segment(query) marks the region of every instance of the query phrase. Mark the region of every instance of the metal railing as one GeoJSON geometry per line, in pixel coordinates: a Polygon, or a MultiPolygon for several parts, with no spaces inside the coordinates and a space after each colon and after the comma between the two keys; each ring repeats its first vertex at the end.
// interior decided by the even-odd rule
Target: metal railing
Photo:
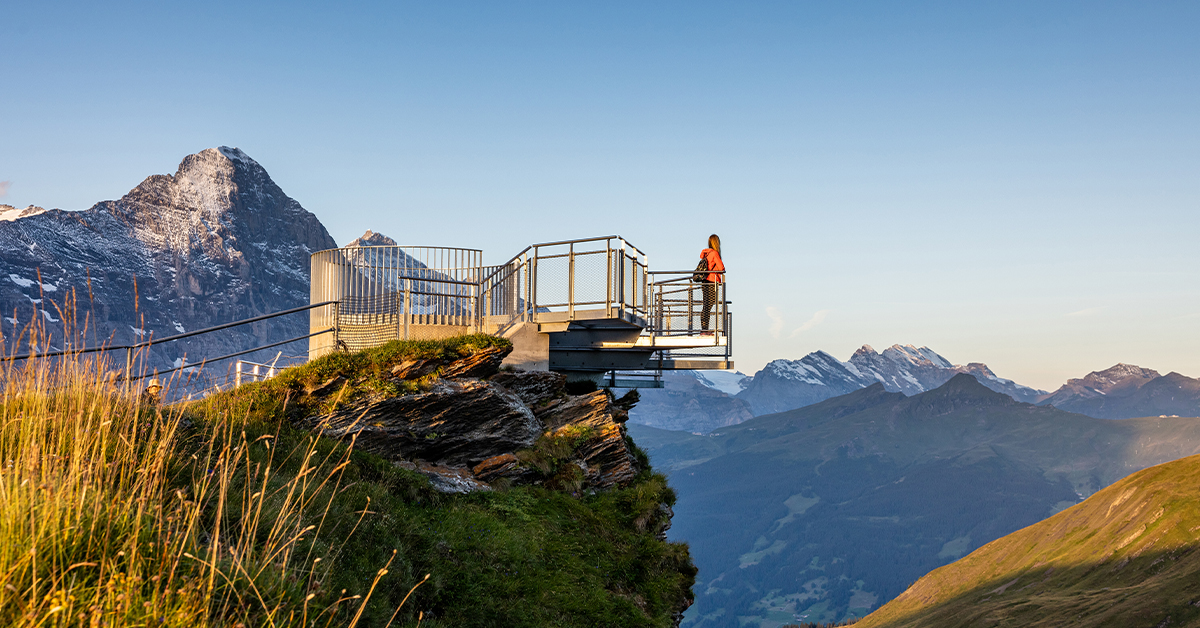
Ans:
{"type": "Polygon", "coordinates": [[[57,351],[33,352],[21,355],[1,356],[0,360],[24,360],[36,358],[48,358],[80,355],[98,352],[125,351],[125,363],[124,372],[118,378],[125,380],[131,380],[166,374],[185,369],[202,367],[206,363],[215,362],[311,338],[332,332],[332,328],[316,331],[306,335],[272,343],[214,358],[207,358],[200,363],[186,364],[161,371],[156,369],[149,373],[136,375],[134,365],[135,357],[140,350],[165,343],[263,321],[283,316],[335,305],[335,301],[325,301],[317,303],[187,332],[127,345],[104,345],[57,351]]]}
{"type": "Polygon", "coordinates": [[[361,349],[398,338],[435,337],[470,331],[477,325],[477,299],[482,257],[480,250],[447,247],[402,246],[371,246],[334,249],[314,253],[311,258],[311,300],[334,302],[331,306],[314,310],[310,317],[310,329],[331,327],[336,330],[333,339],[318,338],[310,343],[310,355],[320,355],[336,348],[361,349]]]}
{"type": "Polygon", "coordinates": [[[273,377],[282,369],[277,368],[277,363],[283,352],[279,353],[271,364],[265,364],[242,360],[238,360],[235,365],[235,380],[234,385],[239,388],[242,384],[244,379],[253,382],[264,381],[273,377]]]}
{"type": "MultiPolygon", "coordinates": [[[[177,359],[174,368],[159,369],[147,364],[150,348],[169,342],[211,333],[225,331],[238,327],[329,306],[331,302],[321,302],[187,332],[127,345],[103,345],[64,350],[36,351],[18,355],[0,355],[0,363],[20,360],[70,358],[96,353],[103,354],[118,351],[125,351],[124,367],[111,375],[128,388],[141,379],[153,378],[151,386],[163,387],[158,378],[169,376],[171,394],[174,399],[189,399],[225,389],[230,383],[230,374],[227,370],[223,376],[205,370],[215,364],[238,357],[306,340],[316,336],[331,334],[334,330],[330,328],[214,357],[206,357],[197,362],[189,362],[186,357],[177,359]],[[176,372],[186,376],[176,380],[176,372]]],[[[251,375],[252,380],[259,381],[275,374],[290,364],[279,365],[279,361],[283,354],[281,350],[270,365],[258,365],[248,370],[243,367],[255,363],[238,360],[235,384],[239,386],[247,373],[261,373],[263,366],[268,370],[266,376],[258,378],[251,375]]],[[[112,363],[101,357],[96,362],[107,370],[112,363]]]]}
{"type": "MultiPolygon", "coordinates": [[[[312,301],[336,302],[311,312],[311,329],[335,328],[334,336],[318,338],[309,345],[313,358],[336,349],[356,350],[396,339],[438,338],[467,332],[502,333],[514,324],[527,322],[562,325],[590,320],[619,320],[642,328],[644,334],[655,336],[700,336],[706,331],[727,339],[731,326],[724,282],[711,284],[691,282],[692,271],[649,272],[646,254],[618,235],[533,244],[502,264],[483,267],[479,250],[436,247],[380,246],[335,248],[312,255],[312,301]],[[706,308],[711,325],[704,323],[706,308]]],[[[725,357],[729,356],[728,343],[714,342],[725,357]]]]}
{"type": "Polygon", "coordinates": [[[536,244],[526,248],[504,264],[493,268],[480,283],[480,329],[492,332],[517,322],[568,322],[585,318],[614,318],[642,322],[649,319],[649,290],[646,255],[619,235],[536,244]]]}

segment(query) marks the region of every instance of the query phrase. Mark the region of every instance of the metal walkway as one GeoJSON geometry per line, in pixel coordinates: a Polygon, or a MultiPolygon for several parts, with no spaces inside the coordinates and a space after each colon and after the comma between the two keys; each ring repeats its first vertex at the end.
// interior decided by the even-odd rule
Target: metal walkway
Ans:
{"type": "Polygon", "coordinates": [[[314,358],[337,349],[358,350],[396,339],[433,339],[478,332],[500,335],[513,339],[514,351],[508,362],[521,369],[565,371],[571,378],[615,382],[616,372],[732,368],[731,317],[725,283],[691,282],[692,271],[649,271],[646,254],[618,235],[531,245],[500,266],[483,266],[480,250],[439,247],[381,246],[340,248],[317,252],[311,257],[311,303],[333,302],[311,310],[310,325],[314,331],[332,328],[334,333],[311,338],[309,355],[314,358]],[[710,310],[707,325],[703,317],[706,302],[710,310]]]}

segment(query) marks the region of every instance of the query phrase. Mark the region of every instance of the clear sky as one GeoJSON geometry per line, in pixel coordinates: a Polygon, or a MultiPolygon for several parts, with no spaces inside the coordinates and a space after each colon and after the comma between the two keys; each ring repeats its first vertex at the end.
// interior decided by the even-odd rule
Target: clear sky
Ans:
{"type": "Polygon", "coordinates": [[[691,267],[710,232],[722,235],[736,320],[736,361],[743,372],[822,348],[844,361],[859,345],[926,344],[954,362],[985,361],[1001,376],[1046,389],[1120,361],[1200,377],[1200,35],[1199,2],[1038,2],[429,2],[333,3],[5,2],[0,14],[0,183],[2,203],[80,209],[120,196],[152,173],[173,173],[183,155],[218,145],[238,146],[261,163],[285,191],[319,217],[341,244],[372,228],[405,243],[478,247],[495,263],[533,242],[619,233],[649,253],[655,268],[691,267]]]}

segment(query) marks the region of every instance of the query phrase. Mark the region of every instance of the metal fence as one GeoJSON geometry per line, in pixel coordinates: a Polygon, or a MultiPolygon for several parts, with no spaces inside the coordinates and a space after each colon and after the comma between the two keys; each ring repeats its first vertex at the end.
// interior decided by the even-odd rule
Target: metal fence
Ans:
{"type": "MultiPolygon", "coordinates": [[[[703,336],[705,331],[726,339],[731,328],[724,283],[707,284],[692,282],[690,272],[649,273],[647,255],[620,236],[611,236],[534,244],[501,265],[483,266],[481,250],[457,248],[392,246],[350,247],[313,253],[311,300],[336,302],[330,306],[312,309],[311,329],[335,328],[332,337],[313,337],[309,356],[316,357],[336,349],[355,350],[378,345],[393,339],[431,339],[471,332],[500,333],[516,323],[563,324],[585,320],[618,319],[642,327],[648,336],[703,336]]],[[[730,355],[724,340],[704,349],[713,355],[730,355]]]]}
{"type": "Polygon", "coordinates": [[[337,348],[353,350],[376,346],[397,338],[413,339],[442,337],[474,330],[477,325],[478,288],[482,266],[482,251],[450,247],[399,246],[370,246],[333,249],[314,253],[311,258],[311,297],[313,301],[337,301],[333,306],[313,310],[309,324],[314,330],[332,326],[336,330],[333,338],[317,337],[310,344],[310,356],[318,356],[337,348]]]}

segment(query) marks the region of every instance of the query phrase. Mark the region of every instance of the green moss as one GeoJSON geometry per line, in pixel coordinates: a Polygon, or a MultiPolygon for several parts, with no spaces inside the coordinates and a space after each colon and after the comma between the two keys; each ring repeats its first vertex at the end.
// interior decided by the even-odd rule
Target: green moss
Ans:
{"type": "Polygon", "coordinates": [[[437,376],[437,371],[419,380],[397,380],[391,377],[391,368],[407,360],[437,360],[452,361],[491,347],[511,348],[511,342],[506,339],[484,334],[475,334],[434,341],[393,341],[379,347],[351,353],[335,352],[300,366],[283,370],[277,377],[261,382],[251,383],[210,397],[193,408],[192,413],[202,415],[216,408],[247,424],[273,425],[281,417],[294,418],[311,414],[329,412],[368,393],[396,396],[428,390],[437,376]],[[306,392],[338,378],[344,379],[328,394],[312,398],[306,392]]]}

